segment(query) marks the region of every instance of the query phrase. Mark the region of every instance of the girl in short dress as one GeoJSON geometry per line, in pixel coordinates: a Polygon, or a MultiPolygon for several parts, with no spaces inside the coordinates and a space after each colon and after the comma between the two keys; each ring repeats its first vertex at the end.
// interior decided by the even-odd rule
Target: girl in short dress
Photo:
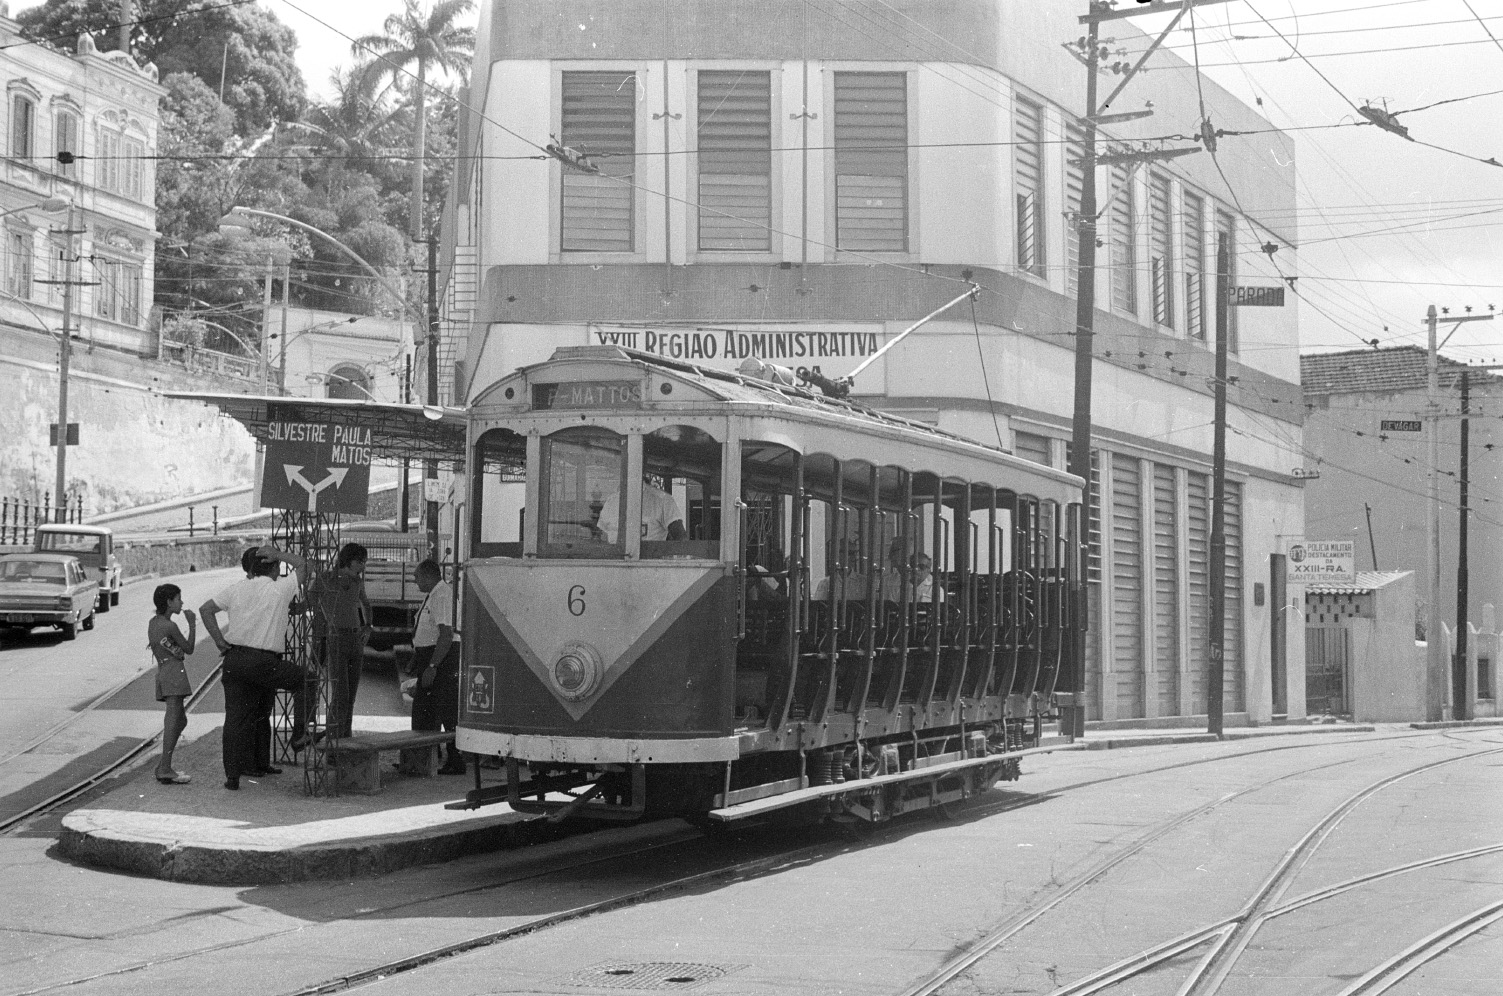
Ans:
{"type": "Polygon", "coordinates": [[[196,617],[193,611],[184,609],[180,589],[174,584],[162,584],[155,589],[153,596],[156,613],[148,623],[148,644],[157,664],[156,699],[165,703],[164,727],[161,756],[155,774],[160,783],[170,785],[189,784],[191,777],[174,770],[172,766],[173,753],[179,737],[187,725],[184,700],[192,692],[184,663],[187,655],[193,652],[196,641],[196,617]],[[181,611],[188,621],[188,633],[185,638],[171,616],[181,611]]]}

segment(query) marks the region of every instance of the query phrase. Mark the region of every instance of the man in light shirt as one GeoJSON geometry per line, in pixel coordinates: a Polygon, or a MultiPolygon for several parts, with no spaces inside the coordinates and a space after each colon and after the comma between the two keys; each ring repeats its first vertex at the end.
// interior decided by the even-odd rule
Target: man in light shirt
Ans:
{"type": "MultiPolygon", "coordinates": [[[[672,496],[644,480],[641,492],[641,539],[645,541],[678,541],[686,537],[681,511],[672,496]]],[[[608,543],[614,544],[618,541],[619,531],[617,527],[620,515],[621,495],[618,490],[604,498],[597,522],[597,529],[608,543]]]]}
{"type": "Polygon", "coordinates": [[[305,715],[305,671],[284,658],[289,611],[306,581],[306,560],[267,544],[256,549],[249,576],[202,604],[200,613],[206,629],[223,656],[222,683],[225,697],[226,715],[223,729],[222,754],[226,789],[238,791],[240,776],[273,773],[272,768],[260,769],[257,757],[257,733],[263,697],[277,689],[294,690],[294,751],[306,744],[305,715]],[[222,611],[230,617],[221,629],[218,616],[222,611]],[[290,566],[293,572],[282,577],[281,564],[290,566]]]}
{"type": "MultiPolygon", "coordinates": [[[[419,731],[457,730],[458,720],[460,636],[454,628],[453,588],[443,578],[443,571],[437,562],[430,559],[421,562],[415,570],[414,576],[419,589],[426,596],[418,612],[412,641],[414,654],[412,668],[418,680],[413,690],[412,730],[419,731]]],[[[466,764],[460,753],[450,743],[446,763],[438,770],[442,774],[465,774],[466,764]]]]}

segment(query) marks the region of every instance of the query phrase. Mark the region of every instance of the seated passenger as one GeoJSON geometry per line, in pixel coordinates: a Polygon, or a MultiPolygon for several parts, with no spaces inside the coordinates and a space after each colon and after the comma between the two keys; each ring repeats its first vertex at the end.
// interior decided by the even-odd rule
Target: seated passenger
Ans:
{"type": "MultiPolygon", "coordinates": [[[[641,539],[648,541],[678,541],[686,538],[681,512],[673,497],[644,479],[641,492],[641,539]]],[[[614,510],[620,507],[621,495],[619,491],[614,491],[604,497],[600,508],[595,510],[596,522],[593,528],[597,536],[612,544],[618,541],[618,517],[614,510]],[[604,509],[612,509],[614,514],[603,515],[604,509]]]]}
{"type": "MultiPolygon", "coordinates": [[[[870,582],[867,574],[857,569],[859,563],[853,561],[846,541],[842,540],[839,545],[839,561],[847,567],[842,573],[844,578],[843,601],[863,601],[867,598],[870,587],[870,582]]],[[[817,582],[810,597],[812,601],[823,602],[830,600],[833,586],[831,577],[826,577],[817,582]]]]}
{"type": "Polygon", "coordinates": [[[882,594],[885,601],[900,602],[902,598],[904,576],[907,576],[907,595],[909,603],[926,604],[932,602],[933,592],[932,558],[922,552],[915,552],[904,567],[903,542],[900,538],[895,538],[889,548],[887,567],[882,580],[882,594]]]}

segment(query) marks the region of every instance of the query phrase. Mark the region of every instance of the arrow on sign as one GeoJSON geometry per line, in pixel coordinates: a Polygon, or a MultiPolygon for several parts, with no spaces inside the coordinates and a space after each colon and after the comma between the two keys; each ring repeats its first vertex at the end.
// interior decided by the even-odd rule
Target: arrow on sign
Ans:
{"type": "Polygon", "coordinates": [[[330,487],[337,487],[342,483],[350,468],[346,467],[330,467],[328,476],[315,485],[302,475],[302,466],[283,464],[289,485],[296,484],[304,488],[309,494],[307,512],[317,512],[317,496],[324,490],[330,487]]]}

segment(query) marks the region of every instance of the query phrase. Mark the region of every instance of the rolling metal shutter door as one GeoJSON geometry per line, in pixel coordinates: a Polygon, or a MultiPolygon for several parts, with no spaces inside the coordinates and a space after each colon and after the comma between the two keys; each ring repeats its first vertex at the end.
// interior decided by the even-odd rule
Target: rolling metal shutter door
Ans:
{"type": "Polygon", "coordinates": [[[1150,242],[1149,246],[1152,302],[1154,319],[1157,324],[1172,328],[1174,323],[1174,287],[1171,224],[1171,192],[1168,178],[1159,174],[1151,174],[1149,179],[1150,219],[1150,242]]]}
{"type": "Polygon", "coordinates": [[[1015,181],[1015,210],[1017,266],[1039,276],[1045,275],[1042,179],[1042,107],[1029,101],[1018,99],[1014,103],[1013,126],[1015,181]]]}
{"type": "Polygon", "coordinates": [[[1209,590],[1208,586],[1210,513],[1207,475],[1191,472],[1187,476],[1188,505],[1186,530],[1188,562],[1189,624],[1189,657],[1186,668],[1191,687],[1191,714],[1204,714],[1206,710],[1206,668],[1209,657],[1209,590]]]}
{"type": "Polygon", "coordinates": [[[1205,213],[1204,198],[1186,191],[1183,198],[1184,253],[1186,326],[1189,338],[1206,340],[1207,315],[1205,293],[1205,240],[1204,235],[1205,213]]]}
{"type": "Polygon", "coordinates": [[[1111,491],[1113,556],[1112,562],[1113,666],[1117,690],[1117,718],[1143,716],[1144,636],[1142,603],[1144,558],[1141,520],[1140,465],[1136,457],[1113,454],[1111,491]]]}
{"type": "Polygon", "coordinates": [[[722,72],[702,71],[698,73],[698,109],[697,128],[699,187],[699,246],[700,250],[767,251],[771,248],[770,228],[771,126],[770,72],[722,72]]]}
{"type": "Polygon", "coordinates": [[[1048,437],[1019,431],[1015,433],[1014,444],[1014,453],[1018,457],[1047,466],[1051,465],[1050,454],[1050,441],[1048,437]]]}
{"type": "Polygon", "coordinates": [[[589,156],[600,174],[587,174],[565,167],[562,176],[562,250],[567,251],[631,251],[633,247],[633,180],[635,160],[635,117],[637,90],[635,74],[619,72],[564,72],[562,79],[562,113],[560,141],[566,146],[589,156]]]}
{"type": "Polygon", "coordinates": [[[1154,486],[1154,659],[1156,671],[1159,715],[1171,716],[1179,713],[1179,620],[1178,533],[1175,471],[1172,466],[1154,464],[1154,486]]]}
{"type": "Polygon", "coordinates": [[[1078,227],[1084,181],[1084,165],[1081,161],[1086,157],[1085,128],[1076,122],[1070,119],[1066,124],[1065,178],[1066,220],[1065,232],[1066,254],[1066,295],[1074,299],[1078,288],[1079,251],[1080,247],[1078,227]]]}
{"type": "Polygon", "coordinates": [[[907,155],[906,73],[836,72],[834,80],[834,124],[837,248],[861,251],[907,251],[907,155]]]}
{"type": "Polygon", "coordinates": [[[1111,186],[1113,197],[1110,210],[1111,228],[1110,240],[1111,254],[1111,309],[1136,316],[1138,307],[1136,288],[1136,235],[1137,213],[1132,172],[1123,166],[1112,166],[1111,171],[1111,186]]]}
{"type": "Polygon", "coordinates": [[[1242,711],[1245,707],[1245,672],[1243,664],[1243,608],[1242,487],[1239,483],[1227,482],[1224,513],[1225,535],[1225,563],[1226,567],[1224,615],[1224,711],[1242,711]]]}

